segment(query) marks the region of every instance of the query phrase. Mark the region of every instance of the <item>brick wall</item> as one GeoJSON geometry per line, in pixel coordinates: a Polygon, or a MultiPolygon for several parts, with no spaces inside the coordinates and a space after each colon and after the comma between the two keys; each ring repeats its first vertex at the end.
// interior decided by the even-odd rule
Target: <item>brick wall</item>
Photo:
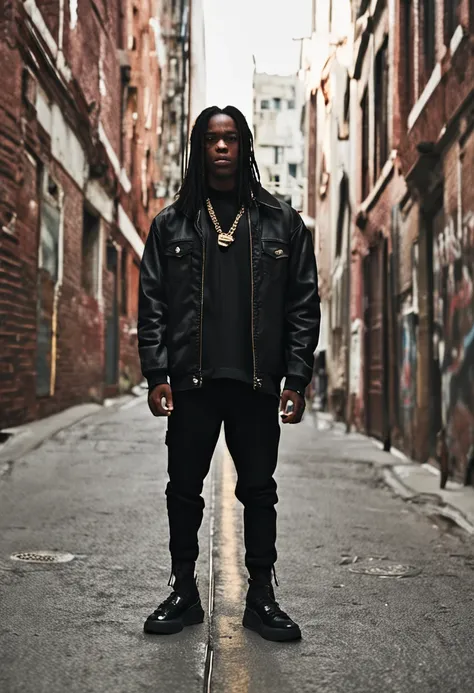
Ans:
{"type": "Polygon", "coordinates": [[[132,2],[124,1],[78,2],[77,22],[72,27],[68,2],[37,0],[36,5],[55,43],[60,43],[59,20],[60,5],[64,8],[62,42],[63,62],[49,52],[50,39],[37,30],[38,41],[29,29],[32,21],[21,2],[11,1],[0,19],[0,66],[5,92],[0,104],[0,428],[17,425],[83,401],[98,400],[141,381],[136,336],[139,257],[117,226],[117,206],[120,202],[143,239],[158,208],[153,192],[158,173],[152,153],[157,149],[159,74],[149,5],[140,6],[141,30],[131,51],[140,57],[131,78],[139,95],[134,134],[138,141],[131,192],[123,189],[117,168],[123,152],[130,151],[130,131],[121,127],[122,102],[128,84],[122,80],[121,65],[126,65],[127,19],[132,2]],[[61,199],[61,269],[57,287],[45,271],[38,272],[43,177],[47,173],[59,188],[61,199]],[[57,316],[57,327],[47,358],[53,373],[49,395],[37,396],[38,306],[39,296],[43,297],[42,311],[57,316]],[[90,294],[83,285],[83,214],[86,207],[99,216],[100,233],[98,247],[97,285],[90,294]],[[106,389],[106,325],[117,299],[117,384],[106,389]],[[46,129],[48,103],[61,111],[60,128],[65,141],[53,142],[60,132],[46,129]],[[107,267],[107,242],[117,247],[117,272],[107,267]],[[87,197],[89,172],[100,195],[87,197]],[[28,93],[22,93],[22,75],[26,67],[30,73],[28,93]],[[122,281],[127,282],[127,305],[120,306],[122,281]],[[41,120],[36,109],[36,92],[41,89],[41,120]],[[109,144],[99,142],[99,122],[104,130],[109,144]],[[126,252],[125,276],[121,277],[121,253],[126,252]],[[69,71],[72,79],[63,79],[60,73],[69,71]],[[143,169],[147,149],[151,152],[143,169]]]}

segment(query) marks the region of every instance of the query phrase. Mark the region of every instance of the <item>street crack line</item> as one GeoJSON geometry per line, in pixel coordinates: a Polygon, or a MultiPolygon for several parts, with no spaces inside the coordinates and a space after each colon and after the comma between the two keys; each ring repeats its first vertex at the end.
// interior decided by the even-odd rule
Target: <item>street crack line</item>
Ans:
{"type": "Polygon", "coordinates": [[[215,592],[214,561],[214,542],[215,520],[216,475],[216,463],[212,464],[211,479],[211,495],[210,512],[209,535],[209,570],[208,615],[208,634],[204,670],[204,684],[203,689],[204,693],[211,693],[211,687],[214,658],[213,629],[214,606],[215,592]]]}

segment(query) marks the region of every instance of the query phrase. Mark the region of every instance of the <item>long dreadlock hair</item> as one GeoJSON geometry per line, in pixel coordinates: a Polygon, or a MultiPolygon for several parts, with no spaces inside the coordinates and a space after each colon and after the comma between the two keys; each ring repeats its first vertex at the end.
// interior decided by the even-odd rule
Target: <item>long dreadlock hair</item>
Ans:
{"type": "Polygon", "coordinates": [[[216,106],[205,109],[198,117],[193,127],[190,140],[190,156],[182,185],[177,195],[175,206],[181,211],[189,216],[194,216],[205,202],[208,196],[204,140],[210,119],[214,116],[223,114],[230,117],[234,120],[238,133],[239,148],[237,178],[237,186],[239,206],[244,206],[248,209],[251,203],[252,197],[256,195],[260,187],[260,174],[255,157],[252,133],[242,112],[234,106],[228,106],[222,109],[216,106]]]}

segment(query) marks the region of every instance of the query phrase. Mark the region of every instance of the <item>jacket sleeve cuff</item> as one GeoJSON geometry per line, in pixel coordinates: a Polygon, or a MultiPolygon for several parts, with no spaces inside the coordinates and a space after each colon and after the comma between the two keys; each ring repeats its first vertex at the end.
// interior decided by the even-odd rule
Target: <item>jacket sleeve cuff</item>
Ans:
{"type": "Polygon", "coordinates": [[[307,384],[305,379],[297,376],[288,376],[285,381],[284,388],[290,390],[295,391],[303,397],[305,396],[305,392],[307,384]]]}
{"type": "Polygon", "coordinates": [[[149,373],[146,377],[148,383],[148,387],[149,391],[153,390],[157,386],[163,384],[168,383],[168,378],[166,374],[162,371],[155,372],[149,373]]]}

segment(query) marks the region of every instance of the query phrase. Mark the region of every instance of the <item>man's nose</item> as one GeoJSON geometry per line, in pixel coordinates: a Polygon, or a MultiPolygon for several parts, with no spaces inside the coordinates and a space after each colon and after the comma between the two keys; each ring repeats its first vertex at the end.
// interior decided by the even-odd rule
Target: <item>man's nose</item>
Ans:
{"type": "Polygon", "coordinates": [[[216,147],[218,151],[225,150],[227,149],[227,145],[224,139],[222,137],[217,143],[216,147]]]}

